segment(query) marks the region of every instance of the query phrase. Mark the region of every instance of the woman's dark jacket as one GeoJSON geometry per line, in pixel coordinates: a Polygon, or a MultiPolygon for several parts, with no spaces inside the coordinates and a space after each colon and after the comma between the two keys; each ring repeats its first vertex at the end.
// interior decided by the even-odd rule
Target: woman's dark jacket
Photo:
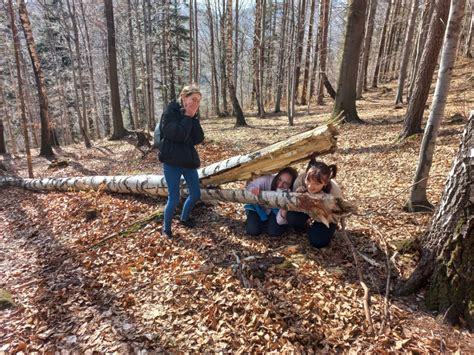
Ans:
{"type": "Polygon", "coordinates": [[[174,100],[167,107],[161,118],[161,135],[162,139],[160,145],[159,160],[165,164],[187,168],[198,168],[200,165],[200,160],[197,152],[194,146],[200,143],[204,140],[204,134],[198,118],[185,117],[183,108],[174,100]]]}

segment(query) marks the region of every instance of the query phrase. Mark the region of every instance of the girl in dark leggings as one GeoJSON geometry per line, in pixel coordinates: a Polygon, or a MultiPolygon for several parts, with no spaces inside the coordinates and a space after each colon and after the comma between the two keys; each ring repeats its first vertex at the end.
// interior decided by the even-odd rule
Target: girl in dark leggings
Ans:
{"type": "MultiPolygon", "coordinates": [[[[322,192],[330,194],[337,198],[342,198],[342,193],[336,182],[331,179],[335,178],[337,172],[337,168],[334,164],[329,166],[322,162],[319,162],[312,158],[309,163],[305,174],[299,175],[294,184],[293,191],[302,193],[307,192],[313,194],[322,192]]],[[[336,224],[330,223],[328,228],[325,224],[315,220],[311,225],[308,231],[308,235],[311,245],[317,248],[323,248],[329,244],[336,231],[336,224]]],[[[309,216],[302,212],[287,211],[282,213],[287,220],[289,226],[301,231],[305,231],[309,216]]]]}
{"type": "MultiPolygon", "coordinates": [[[[286,219],[282,224],[282,219],[279,208],[266,208],[257,204],[248,204],[244,206],[245,208],[247,217],[246,224],[246,233],[252,236],[257,236],[264,232],[273,237],[280,236],[286,229],[286,219]]],[[[262,176],[254,180],[247,185],[246,189],[258,196],[261,190],[262,191],[291,190],[294,181],[298,175],[297,171],[290,167],[282,169],[277,175],[268,175],[262,176]]]]}

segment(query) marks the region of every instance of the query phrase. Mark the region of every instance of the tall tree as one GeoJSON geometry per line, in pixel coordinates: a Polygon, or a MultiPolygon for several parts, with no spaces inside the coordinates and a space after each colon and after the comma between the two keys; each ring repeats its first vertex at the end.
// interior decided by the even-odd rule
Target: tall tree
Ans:
{"type": "Polygon", "coordinates": [[[409,210],[416,211],[432,207],[427,198],[426,190],[428,182],[429,172],[431,168],[436,140],[443,115],[455,61],[458,44],[458,39],[460,35],[466,0],[452,0],[452,4],[449,17],[448,25],[445,36],[439,72],[431,110],[421,145],[418,164],[414,179],[415,184],[411,188],[409,200],[407,206],[409,210]]]}
{"type": "Polygon", "coordinates": [[[113,123],[113,132],[110,140],[117,140],[122,138],[127,135],[127,131],[124,127],[121,109],[120,99],[117,70],[117,65],[114,18],[113,7],[113,0],[104,0],[106,23],[107,21],[107,45],[109,56],[109,78],[112,107],[113,123]]]}
{"type": "Polygon", "coordinates": [[[385,19],[383,23],[383,27],[380,39],[380,43],[373,76],[372,83],[372,87],[376,88],[378,85],[380,70],[382,63],[385,44],[391,11],[392,5],[392,0],[388,0],[388,4],[387,9],[385,15],[385,19]]]}
{"type": "Polygon", "coordinates": [[[127,21],[130,49],[129,57],[131,68],[130,67],[131,73],[131,92],[132,96],[133,116],[134,123],[135,129],[139,129],[139,122],[140,122],[138,105],[137,92],[136,64],[135,55],[135,49],[133,32],[132,23],[132,19],[131,0],[127,0],[127,11],[128,21],[127,21]]]}
{"type": "Polygon", "coordinates": [[[361,99],[363,90],[367,90],[367,71],[372,40],[374,27],[374,22],[377,6],[377,0],[371,0],[370,3],[369,12],[366,23],[366,28],[363,49],[364,49],[360,63],[359,72],[357,82],[357,88],[356,95],[357,99],[361,99]]]}
{"type": "Polygon", "coordinates": [[[233,65],[232,61],[233,53],[233,44],[232,37],[233,31],[233,21],[232,0],[227,0],[227,7],[226,12],[227,18],[226,39],[227,37],[226,50],[226,57],[227,79],[227,84],[229,91],[230,97],[232,102],[234,114],[236,115],[236,126],[246,126],[247,124],[242,110],[236,95],[236,90],[234,86],[233,75],[233,65]]]}
{"type": "Polygon", "coordinates": [[[27,44],[28,50],[31,60],[35,78],[38,94],[40,109],[41,131],[41,139],[40,156],[54,156],[52,148],[50,119],[48,109],[48,100],[44,76],[41,66],[41,60],[37,52],[33,36],[31,24],[24,0],[19,0],[18,3],[20,17],[27,44]]]}
{"type": "Polygon", "coordinates": [[[288,4],[288,0],[283,0],[283,11],[280,28],[280,33],[278,49],[278,58],[277,67],[276,82],[275,107],[274,112],[277,113],[281,112],[281,100],[284,82],[283,84],[284,69],[285,49],[287,36],[287,32],[288,4]]]}
{"type": "Polygon", "coordinates": [[[33,171],[31,153],[27,127],[25,105],[23,93],[23,84],[20,66],[20,43],[18,35],[13,7],[12,0],[8,0],[9,14],[10,12],[11,28],[15,52],[16,67],[17,71],[18,91],[18,95],[20,100],[21,114],[21,119],[22,125],[23,135],[25,142],[25,147],[27,162],[28,174],[29,178],[34,178],[33,171]]]}
{"type": "Polygon", "coordinates": [[[410,99],[400,136],[400,138],[405,138],[418,133],[422,132],[421,127],[421,123],[426,102],[428,98],[430,88],[433,74],[436,66],[443,39],[444,31],[449,9],[449,2],[445,0],[437,0],[435,6],[435,12],[431,20],[430,27],[428,35],[428,39],[421,58],[420,66],[415,79],[415,85],[413,93],[410,99]]]}
{"type": "MultiPolygon", "coordinates": [[[[86,148],[92,148],[87,128],[85,98],[84,87],[82,73],[80,49],[79,38],[77,24],[75,16],[75,11],[71,10],[70,2],[71,1],[67,0],[68,13],[73,25],[74,39],[75,50],[76,56],[76,60],[73,59],[74,55],[73,55],[71,46],[69,36],[67,36],[67,41],[71,56],[72,65],[73,69],[73,78],[75,98],[75,102],[74,106],[78,115],[79,125],[82,137],[83,137],[86,148]],[[79,87],[81,91],[82,103],[82,109],[79,100],[78,87],[76,77],[75,62],[77,62],[78,73],[79,79],[79,87]]],[[[67,20],[65,21],[68,31],[69,34],[68,24],[67,26],[67,20]]]]}
{"type": "Polygon", "coordinates": [[[464,54],[467,58],[471,58],[473,57],[472,52],[472,39],[473,35],[474,19],[474,13],[472,10],[472,5],[470,5],[471,10],[471,14],[469,22],[469,28],[467,32],[466,39],[464,46],[464,54]]]}
{"type": "Polygon", "coordinates": [[[363,122],[358,116],[356,108],[356,89],[358,69],[359,57],[363,36],[365,21],[366,8],[367,4],[365,0],[351,0],[349,4],[346,30],[342,60],[340,67],[338,85],[335,102],[333,110],[332,117],[336,117],[343,113],[344,118],[344,122],[360,123],[363,122]]]}
{"type": "Polygon", "coordinates": [[[265,4],[265,1],[257,1],[255,11],[254,34],[252,55],[253,65],[253,72],[254,88],[257,105],[257,115],[264,118],[265,114],[263,92],[263,85],[262,81],[263,75],[263,60],[260,59],[264,57],[264,41],[263,37],[264,33],[264,21],[263,17],[265,4]]]}
{"type": "Polygon", "coordinates": [[[215,49],[214,20],[210,3],[210,0],[206,0],[207,15],[208,19],[210,34],[210,49],[209,47],[210,55],[211,76],[211,80],[212,104],[214,113],[220,116],[219,97],[219,87],[217,71],[217,66],[215,54],[215,49]]]}
{"type": "Polygon", "coordinates": [[[413,0],[412,4],[411,13],[410,17],[408,30],[406,34],[404,50],[403,49],[402,61],[400,67],[398,86],[395,102],[395,104],[399,104],[403,103],[403,94],[409,59],[411,54],[414,32],[415,25],[418,12],[419,0],[413,0]]]}
{"type": "Polygon", "coordinates": [[[440,203],[433,217],[429,231],[420,239],[421,251],[421,257],[414,272],[407,281],[400,283],[397,287],[397,294],[402,295],[407,295],[416,291],[422,287],[427,286],[425,301],[429,308],[443,314],[443,318],[453,323],[460,323],[474,330],[474,311],[472,303],[474,299],[474,260],[473,256],[474,246],[474,186],[472,182],[474,178],[474,158],[472,154],[472,148],[474,144],[474,111],[472,111],[463,134],[462,141],[451,171],[448,176],[440,203]]]}
{"type": "Polygon", "coordinates": [[[326,75],[327,62],[328,44],[329,13],[330,4],[330,0],[321,0],[320,5],[320,9],[318,31],[318,36],[317,40],[319,57],[318,56],[319,70],[317,92],[317,105],[323,105],[324,91],[324,79],[326,75]]]}
{"type": "Polygon", "coordinates": [[[307,105],[307,91],[309,78],[310,68],[311,60],[310,62],[311,54],[311,50],[313,47],[313,31],[315,12],[316,4],[316,0],[311,0],[310,11],[310,19],[308,31],[308,35],[306,48],[303,81],[302,90],[301,94],[300,103],[302,105],[307,105]]]}

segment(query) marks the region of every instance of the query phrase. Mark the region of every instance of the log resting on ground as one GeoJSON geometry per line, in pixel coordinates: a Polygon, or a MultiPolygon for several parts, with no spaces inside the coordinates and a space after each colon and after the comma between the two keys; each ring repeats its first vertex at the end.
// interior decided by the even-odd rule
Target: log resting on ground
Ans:
{"type": "MultiPolygon", "coordinates": [[[[326,194],[311,195],[306,193],[292,193],[281,191],[263,191],[257,196],[246,190],[205,189],[201,189],[201,200],[206,201],[221,201],[258,204],[270,207],[284,208],[288,210],[304,212],[326,224],[337,221],[340,216],[352,209],[345,201],[326,194]]],[[[163,176],[153,175],[136,175],[134,176],[101,176],[58,178],[26,179],[7,177],[0,178],[0,186],[5,185],[16,186],[35,191],[68,191],[95,190],[124,193],[142,194],[152,196],[167,196],[167,186],[163,176]]],[[[183,197],[188,194],[188,190],[184,188],[180,191],[183,197]]]]}
{"type": "Polygon", "coordinates": [[[278,171],[287,166],[306,160],[314,153],[324,154],[334,151],[336,147],[336,142],[337,130],[331,123],[293,136],[285,140],[248,154],[235,156],[200,169],[198,172],[202,185],[218,185],[230,182],[248,180],[261,175],[273,173],[278,171]]]}

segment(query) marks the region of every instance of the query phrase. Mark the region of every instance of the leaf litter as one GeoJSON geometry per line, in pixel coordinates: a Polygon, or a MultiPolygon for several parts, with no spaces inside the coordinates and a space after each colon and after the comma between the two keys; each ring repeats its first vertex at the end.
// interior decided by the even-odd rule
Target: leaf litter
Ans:
{"type": "MultiPolygon", "coordinates": [[[[396,277],[407,277],[416,265],[416,257],[396,253],[398,243],[423,233],[429,225],[430,214],[409,214],[402,211],[416,166],[421,135],[397,144],[404,112],[391,107],[390,98],[375,90],[358,104],[359,113],[369,124],[340,126],[337,152],[321,157],[324,162],[337,164],[339,169],[337,179],[347,199],[357,205],[360,215],[347,218],[347,232],[358,253],[358,260],[366,283],[371,291],[371,314],[375,332],[369,335],[364,313],[363,296],[351,252],[339,230],[330,248],[313,250],[304,236],[290,232],[279,238],[245,236],[244,217],[242,205],[220,202],[197,205],[194,213],[199,225],[194,229],[185,229],[174,220],[175,241],[163,238],[161,222],[157,218],[135,230],[127,229],[134,223],[146,218],[163,206],[166,200],[140,196],[110,194],[99,191],[33,193],[17,188],[0,189],[0,256],[1,288],[11,293],[17,307],[0,312],[0,351],[17,352],[68,350],[74,351],[129,352],[145,351],[240,352],[284,351],[301,352],[321,351],[428,352],[474,352],[473,335],[462,329],[446,325],[422,307],[423,290],[411,298],[391,299],[385,315],[386,251],[391,259],[392,288],[396,277]],[[266,265],[263,276],[259,272],[259,264],[274,257],[285,258],[283,263],[266,265]],[[95,218],[87,220],[86,209],[97,210],[95,218]]],[[[198,148],[204,165],[257,149],[323,123],[331,108],[329,101],[325,107],[312,107],[309,114],[301,107],[293,127],[288,127],[286,117],[272,115],[264,119],[248,117],[249,128],[233,128],[233,118],[214,118],[202,121],[208,140],[198,148]]],[[[145,173],[161,174],[162,167],[153,153],[144,157],[131,145],[102,140],[90,151],[79,145],[63,147],[59,156],[74,162],[63,169],[48,170],[49,161],[34,155],[35,176],[117,175],[145,173]]],[[[463,126],[462,122],[441,127],[427,193],[432,203],[439,202],[445,180],[457,150],[463,126]]],[[[27,176],[23,159],[13,157],[11,162],[20,176],[27,176]]],[[[460,111],[459,105],[448,101],[446,117],[460,111]]],[[[471,90],[466,107],[472,106],[474,98],[471,90]]],[[[229,183],[230,188],[241,188],[243,183],[229,183]]]]}

